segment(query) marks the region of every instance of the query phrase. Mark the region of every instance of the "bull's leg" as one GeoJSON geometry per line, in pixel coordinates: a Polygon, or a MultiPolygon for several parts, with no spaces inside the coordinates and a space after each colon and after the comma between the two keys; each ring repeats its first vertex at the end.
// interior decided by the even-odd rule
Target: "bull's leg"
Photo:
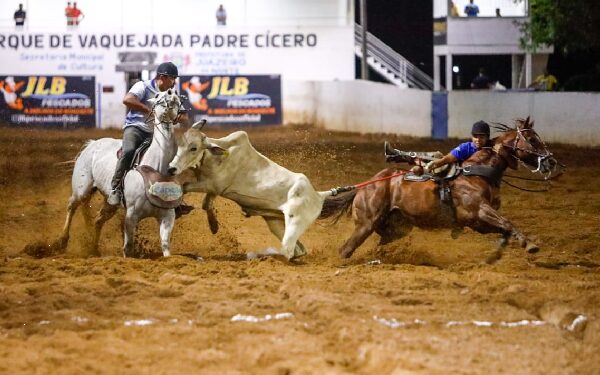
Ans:
{"type": "Polygon", "coordinates": [[[167,210],[162,210],[167,212],[160,218],[160,229],[161,247],[164,257],[168,257],[171,255],[170,250],[170,237],[174,226],[175,220],[175,209],[171,209],[167,210]]]}
{"type": "Polygon", "coordinates": [[[210,229],[212,234],[216,234],[219,229],[219,223],[216,216],[214,209],[214,201],[216,197],[215,195],[207,193],[203,201],[202,209],[206,211],[210,229]]]}
{"type": "MultiPolygon", "coordinates": [[[[283,240],[285,231],[285,224],[284,219],[272,217],[263,217],[269,228],[272,233],[281,241],[283,240]]],[[[292,259],[295,259],[304,256],[307,252],[303,244],[298,240],[294,249],[294,254],[292,259]]]]}
{"type": "Polygon", "coordinates": [[[117,211],[118,207],[110,205],[105,201],[103,206],[99,212],[94,220],[94,231],[93,235],[92,244],[91,255],[100,256],[100,253],[98,249],[98,245],[101,232],[103,226],[105,222],[112,218],[117,211]]]}
{"type": "Polygon", "coordinates": [[[139,219],[135,211],[135,205],[131,204],[133,205],[127,207],[126,215],[124,222],[124,233],[123,256],[128,257],[133,256],[135,235],[135,232],[139,219]]]}
{"type": "Polygon", "coordinates": [[[511,235],[518,240],[521,247],[525,247],[530,254],[536,252],[540,249],[533,242],[529,240],[518,230],[513,226],[511,222],[498,213],[496,210],[486,203],[482,203],[477,214],[477,218],[479,222],[475,225],[474,229],[480,232],[496,232],[502,234],[502,238],[495,253],[488,258],[488,264],[500,258],[502,254],[502,251],[508,242],[511,235]]]}

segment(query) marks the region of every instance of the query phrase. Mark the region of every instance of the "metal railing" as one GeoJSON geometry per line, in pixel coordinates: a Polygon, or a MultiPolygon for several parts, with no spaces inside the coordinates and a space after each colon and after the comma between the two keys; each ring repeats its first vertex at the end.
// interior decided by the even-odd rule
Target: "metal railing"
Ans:
{"type": "MultiPolygon", "coordinates": [[[[367,58],[371,57],[375,62],[380,64],[391,73],[410,87],[415,88],[433,90],[433,82],[432,78],[422,71],[409,61],[372,34],[367,31],[367,58]]],[[[359,24],[355,24],[355,46],[361,47],[362,39],[362,28],[359,24]]]]}

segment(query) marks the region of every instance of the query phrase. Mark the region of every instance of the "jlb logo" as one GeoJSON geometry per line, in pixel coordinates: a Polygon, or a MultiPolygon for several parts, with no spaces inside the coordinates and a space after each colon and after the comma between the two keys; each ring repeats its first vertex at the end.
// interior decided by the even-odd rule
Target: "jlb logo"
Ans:
{"type": "Polygon", "coordinates": [[[58,76],[56,77],[52,77],[48,87],[47,77],[29,77],[25,91],[20,95],[23,97],[27,97],[33,95],[60,95],[65,93],[67,80],[63,77],[58,76]]]}
{"type": "Polygon", "coordinates": [[[210,92],[206,98],[213,99],[219,95],[223,96],[246,95],[248,92],[249,81],[248,78],[242,77],[236,77],[233,82],[233,87],[230,87],[230,77],[221,77],[217,76],[212,78],[212,87],[210,92]]]}

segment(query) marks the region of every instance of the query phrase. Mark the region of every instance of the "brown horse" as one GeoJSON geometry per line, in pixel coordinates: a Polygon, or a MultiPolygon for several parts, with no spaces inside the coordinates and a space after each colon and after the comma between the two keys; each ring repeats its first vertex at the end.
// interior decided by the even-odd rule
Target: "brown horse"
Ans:
{"type": "Polygon", "coordinates": [[[347,259],[374,231],[381,236],[380,244],[386,244],[405,235],[415,226],[422,228],[450,228],[454,239],[461,232],[463,227],[469,227],[480,233],[500,233],[502,237],[498,248],[488,259],[489,264],[500,258],[503,250],[512,234],[529,253],[539,251],[538,247],[518,230],[514,226],[511,222],[497,212],[500,206],[500,182],[502,175],[507,168],[517,169],[519,162],[548,177],[555,170],[558,164],[537,134],[533,129],[533,123],[528,119],[518,120],[515,128],[504,125],[497,125],[502,134],[493,140],[493,147],[486,147],[478,151],[462,164],[461,173],[456,177],[445,182],[450,189],[449,199],[442,201],[439,192],[439,183],[432,180],[421,182],[408,181],[403,175],[392,176],[398,172],[393,168],[384,169],[374,176],[373,180],[391,177],[345,194],[327,199],[320,218],[324,218],[337,213],[336,220],[351,208],[356,229],[340,250],[340,256],[347,259]],[[478,171],[474,175],[471,170],[478,171]]]}

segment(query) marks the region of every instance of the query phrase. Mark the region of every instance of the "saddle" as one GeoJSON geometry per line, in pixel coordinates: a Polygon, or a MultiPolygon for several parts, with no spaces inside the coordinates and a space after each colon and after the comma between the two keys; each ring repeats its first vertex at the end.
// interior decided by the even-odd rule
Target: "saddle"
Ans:
{"type": "MultiPolygon", "coordinates": [[[[149,147],[152,141],[152,139],[146,139],[146,140],[142,142],[135,152],[131,163],[128,167],[128,170],[130,170],[140,163],[141,160],[146,151],[149,147]]],[[[117,159],[121,159],[123,155],[123,150],[121,146],[117,151],[117,159]]]]}
{"type": "Polygon", "coordinates": [[[178,207],[182,202],[183,196],[183,191],[182,187],[177,181],[175,176],[164,176],[151,167],[146,165],[141,165],[136,167],[136,170],[142,175],[144,182],[145,195],[153,206],[166,209],[178,207]]]}

